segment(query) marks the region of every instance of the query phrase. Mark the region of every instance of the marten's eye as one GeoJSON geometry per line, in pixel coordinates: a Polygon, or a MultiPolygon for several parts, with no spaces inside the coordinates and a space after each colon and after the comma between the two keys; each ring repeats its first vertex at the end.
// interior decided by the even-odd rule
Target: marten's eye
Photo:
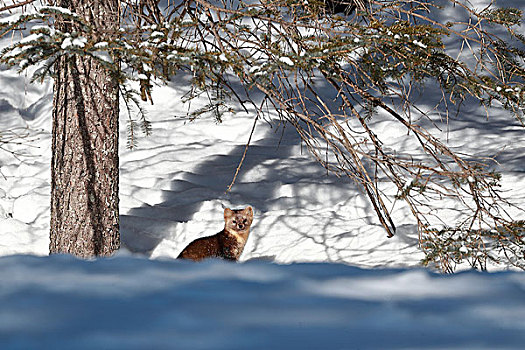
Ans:
{"type": "Polygon", "coordinates": [[[245,225],[247,223],[247,219],[244,219],[243,222],[245,225]]]}
{"type": "Polygon", "coordinates": [[[231,221],[235,224],[236,224],[236,220],[231,221]]]}

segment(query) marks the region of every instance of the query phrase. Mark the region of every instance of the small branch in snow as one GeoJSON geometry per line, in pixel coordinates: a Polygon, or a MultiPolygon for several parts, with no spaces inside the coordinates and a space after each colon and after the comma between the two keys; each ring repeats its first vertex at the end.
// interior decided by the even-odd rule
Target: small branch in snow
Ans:
{"type": "Polygon", "coordinates": [[[253,135],[256,125],[259,116],[257,116],[254,121],[251,132],[243,153],[242,157],[238,166],[235,173],[231,183],[230,184],[227,189],[226,192],[230,192],[235,182],[241,167],[243,163],[253,135]]]}
{"type": "Polygon", "coordinates": [[[14,3],[11,5],[7,5],[3,7],[0,8],[0,12],[6,11],[9,10],[23,6],[27,5],[35,1],[36,0],[27,0],[19,3],[14,3]]]}

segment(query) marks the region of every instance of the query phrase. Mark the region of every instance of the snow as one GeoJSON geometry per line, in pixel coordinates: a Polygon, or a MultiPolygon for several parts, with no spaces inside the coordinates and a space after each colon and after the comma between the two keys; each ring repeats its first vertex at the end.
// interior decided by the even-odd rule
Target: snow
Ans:
{"type": "MultiPolygon", "coordinates": [[[[190,76],[178,75],[165,87],[153,87],[154,105],[144,105],[154,133],[150,138],[139,135],[137,150],[126,149],[128,115],[122,107],[120,138],[120,204],[123,247],[115,258],[84,261],[65,256],[48,256],[49,226],[52,84],[30,85],[27,77],[1,66],[0,71],[0,133],[4,138],[8,129],[21,136],[19,143],[0,144],[15,153],[0,151],[0,349],[154,349],[477,349],[522,349],[525,338],[525,274],[518,272],[463,272],[447,277],[421,268],[416,227],[407,208],[396,202],[388,203],[398,227],[396,235],[388,240],[367,200],[353,183],[328,174],[309,156],[291,127],[272,127],[264,120],[259,120],[239,175],[231,192],[226,192],[241,158],[255,118],[255,112],[226,115],[220,125],[212,117],[189,121],[185,114],[204,106],[207,100],[193,100],[190,106],[180,101],[189,86],[190,76]],[[254,225],[240,263],[209,261],[197,264],[174,259],[191,240],[222,230],[224,207],[239,208],[250,204],[255,210],[254,225]]],[[[450,119],[442,134],[448,145],[465,153],[495,156],[494,169],[502,173],[502,192],[516,203],[525,202],[525,138],[523,128],[503,110],[493,109],[488,120],[482,107],[467,103],[459,117],[450,119]]],[[[373,121],[373,127],[391,149],[407,148],[405,133],[381,115],[373,121]]],[[[419,105],[433,109],[435,92],[430,91],[419,105]]],[[[0,38],[0,47],[5,47],[11,39],[0,38]]],[[[456,217],[455,208],[450,208],[450,221],[456,217]]],[[[63,45],[82,45],[70,39],[63,45]]],[[[512,5],[524,8],[517,0],[512,5]]]]}
{"type": "Polygon", "coordinates": [[[104,42],[99,42],[94,45],[94,47],[98,49],[102,49],[107,48],[109,44],[107,42],[103,41],[104,42]]]}
{"type": "Polygon", "coordinates": [[[288,64],[286,65],[293,66],[294,64],[294,62],[288,57],[279,57],[278,60],[283,63],[288,64]]]}
{"type": "Polygon", "coordinates": [[[44,6],[40,8],[41,13],[46,11],[60,13],[66,15],[72,16],[76,16],[76,14],[74,14],[68,9],[63,7],[53,6],[44,6]]]}
{"type": "Polygon", "coordinates": [[[35,34],[31,34],[26,37],[20,40],[21,45],[22,44],[26,44],[31,42],[36,41],[40,39],[45,37],[45,35],[41,33],[37,33],[35,34]]]}
{"type": "Polygon", "coordinates": [[[76,46],[82,48],[84,47],[87,41],[87,39],[83,37],[81,37],[73,39],[72,44],[74,46],[76,46]]]}
{"type": "Polygon", "coordinates": [[[113,63],[113,60],[107,51],[94,51],[93,50],[92,55],[99,59],[108,63],[113,63]]]}
{"type": "Polygon", "coordinates": [[[11,24],[16,22],[20,19],[21,15],[22,14],[13,14],[11,15],[5,16],[0,18],[0,24],[11,24]]]}
{"type": "Polygon", "coordinates": [[[414,44],[422,48],[426,49],[427,47],[426,45],[421,42],[417,40],[413,40],[413,44],[414,44]]]}
{"type": "Polygon", "coordinates": [[[87,39],[83,37],[76,38],[72,38],[68,36],[68,37],[65,38],[62,43],[61,46],[62,49],[66,49],[71,47],[74,46],[82,48],[84,47],[87,41],[87,39]]]}
{"type": "Polygon", "coordinates": [[[73,45],[72,40],[72,38],[70,37],[66,37],[63,41],[61,45],[61,48],[64,49],[71,47],[73,45]]]}
{"type": "Polygon", "coordinates": [[[285,266],[259,261],[236,264],[220,261],[207,261],[197,264],[191,262],[150,260],[126,257],[83,261],[65,256],[40,257],[28,256],[0,257],[0,275],[4,282],[1,289],[0,334],[3,349],[28,349],[35,348],[58,349],[291,349],[522,349],[525,338],[525,275],[521,273],[487,273],[467,272],[452,276],[440,276],[424,270],[367,270],[339,264],[296,264],[285,266]]]}

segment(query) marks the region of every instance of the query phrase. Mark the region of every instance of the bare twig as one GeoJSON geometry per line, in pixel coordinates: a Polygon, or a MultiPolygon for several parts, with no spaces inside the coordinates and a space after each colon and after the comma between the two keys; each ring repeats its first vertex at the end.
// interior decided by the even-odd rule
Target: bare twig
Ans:
{"type": "Polygon", "coordinates": [[[1,12],[24,6],[34,2],[35,0],[24,0],[26,1],[19,2],[15,2],[11,5],[7,5],[2,7],[0,7],[0,12],[1,12]]]}
{"type": "Polygon", "coordinates": [[[251,141],[256,125],[259,116],[256,116],[247,142],[242,156],[240,161],[237,167],[233,178],[231,182],[226,191],[227,192],[229,192],[233,186],[244,161],[251,141]]]}

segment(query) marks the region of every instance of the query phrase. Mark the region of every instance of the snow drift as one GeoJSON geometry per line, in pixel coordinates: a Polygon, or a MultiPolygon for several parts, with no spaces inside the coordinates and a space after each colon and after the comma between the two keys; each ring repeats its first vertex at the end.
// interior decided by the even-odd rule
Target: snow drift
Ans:
{"type": "Polygon", "coordinates": [[[400,270],[368,270],[337,264],[295,264],[286,266],[254,261],[238,264],[210,260],[200,264],[181,261],[148,260],[125,257],[85,261],[63,256],[43,257],[12,256],[0,258],[0,343],[4,349],[330,349],[522,349],[525,341],[525,274],[512,272],[488,273],[466,272],[451,276],[436,275],[422,269],[400,270]]]}

